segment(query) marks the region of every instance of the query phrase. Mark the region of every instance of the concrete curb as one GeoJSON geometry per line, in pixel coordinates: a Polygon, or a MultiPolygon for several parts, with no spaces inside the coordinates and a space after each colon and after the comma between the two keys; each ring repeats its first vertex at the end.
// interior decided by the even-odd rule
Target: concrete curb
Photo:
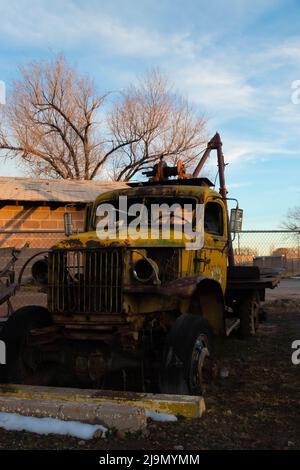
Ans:
{"type": "Polygon", "coordinates": [[[25,416],[29,416],[41,418],[47,417],[67,421],[78,421],[91,424],[101,424],[110,429],[116,429],[125,432],[135,432],[144,430],[147,425],[147,420],[145,410],[139,407],[132,407],[115,403],[111,403],[95,404],[78,402],[41,399],[37,398],[22,398],[5,396],[7,397],[0,397],[0,412],[15,413],[25,416]]]}
{"type": "Polygon", "coordinates": [[[157,412],[167,413],[190,418],[200,418],[205,411],[205,403],[203,397],[196,396],[153,394],[100,390],[35,386],[5,384],[0,386],[0,397],[15,397],[27,399],[31,398],[72,402],[104,405],[105,403],[124,406],[141,408],[157,412]]]}

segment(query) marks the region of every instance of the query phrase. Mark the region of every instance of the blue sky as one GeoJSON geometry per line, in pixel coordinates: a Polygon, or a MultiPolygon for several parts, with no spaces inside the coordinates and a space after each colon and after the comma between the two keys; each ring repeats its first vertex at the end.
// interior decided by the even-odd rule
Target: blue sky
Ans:
{"type": "MultiPolygon", "coordinates": [[[[100,92],[123,89],[138,74],[156,65],[170,76],[175,88],[188,97],[208,117],[208,131],[211,136],[217,129],[222,136],[224,153],[228,163],[227,178],[230,196],[237,197],[245,212],[244,229],[278,229],[288,209],[300,203],[300,104],[292,104],[292,82],[300,79],[300,2],[288,0],[199,1],[195,0],[130,0],[44,1],[0,0],[0,80],[4,80],[9,88],[11,82],[17,75],[17,65],[31,61],[50,58],[54,53],[63,51],[68,59],[81,73],[88,74],[94,79],[100,92]]],[[[0,175],[21,175],[22,171],[15,163],[11,162],[0,167],[0,175]]]]}

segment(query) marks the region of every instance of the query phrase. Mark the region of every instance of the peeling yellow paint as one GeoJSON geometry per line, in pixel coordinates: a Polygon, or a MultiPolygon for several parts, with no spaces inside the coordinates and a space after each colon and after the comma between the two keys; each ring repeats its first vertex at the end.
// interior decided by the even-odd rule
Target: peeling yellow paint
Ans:
{"type": "Polygon", "coordinates": [[[16,397],[26,399],[30,398],[41,399],[80,402],[93,404],[110,403],[115,403],[140,407],[152,411],[172,414],[189,418],[197,418],[201,417],[205,410],[205,403],[203,397],[195,396],[154,394],[127,392],[115,392],[99,390],[90,390],[66,388],[44,387],[9,384],[0,386],[0,396],[16,397]]]}

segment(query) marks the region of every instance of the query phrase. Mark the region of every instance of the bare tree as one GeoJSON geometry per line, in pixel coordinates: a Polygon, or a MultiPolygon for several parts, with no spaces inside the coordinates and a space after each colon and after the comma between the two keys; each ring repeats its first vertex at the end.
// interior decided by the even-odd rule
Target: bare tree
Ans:
{"type": "Polygon", "coordinates": [[[104,103],[110,94],[98,96],[92,81],[81,77],[68,65],[63,56],[59,56],[51,62],[36,63],[20,68],[21,78],[13,83],[13,90],[5,109],[6,121],[0,130],[0,147],[8,157],[19,156],[35,175],[68,179],[92,179],[108,171],[112,178],[118,180],[130,180],[134,175],[162,157],[176,162],[179,157],[184,159],[187,163],[191,162],[204,142],[204,119],[196,114],[187,101],[177,94],[173,93],[166,79],[157,71],[150,72],[136,85],[132,85],[112,104],[110,112],[104,112],[104,103]]]}
{"type": "Polygon", "coordinates": [[[300,231],[300,207],[295,207],[294,209],[289,211],[286,217],[286,219],[284,223],[283,224],[284,228],[285,228],[292,231],[300,231]]]}
{"type": "Polygon", "coordinates": [[[166,77],[156,69],[149,72],[140,79],[136,85],[131,85],[122,95],[120,99],[115,105],[109,119],[110,129],[116,140],[128,140],[131,135],[138,134],[141,138],[127,146],[118,149],[112,160],[111,170],[113,179],[118,180],[129,180],[136,174],[161,158],[168,160],[176,164],[180,158],[189,166],[205,142],[205,121],[203,116],[199,116],[188,102],[171,88],[166,77]]]}
{"type": "Polygon", "coordinates": [[[59,56],[53,62],[45,63],[33,63],[26,67],[20,68],[22,78],[18,81],[14,82],[13,91],[5,110],[6,114],[6,126],[0,130],[0,149],[6,150],[6,156],[18,156],[30,166],[34,174],[67,179],[94,179],[103,168],[109,157],[116,151],[125,146],[133,143],[140,137],[136,135],[126,136],[126,140],[122,140],[106,132],[107,126],[96,122],[107,95],[97,97],[92,80],[79,77],[74,70],[70,68],[63,57],[59,56]]]}

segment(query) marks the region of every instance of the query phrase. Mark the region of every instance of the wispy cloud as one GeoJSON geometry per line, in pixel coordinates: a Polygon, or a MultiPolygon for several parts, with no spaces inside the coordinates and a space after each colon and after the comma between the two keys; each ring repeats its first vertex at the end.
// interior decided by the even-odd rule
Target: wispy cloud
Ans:
{"type": "Polygon", "coordinates": [[[252,181],[245,181],[243,182],[232,182],[228,184],[228,189],[238,189],[246,187],[253,186],[254,182],[252,181]]]}
{"type": "Polygon", "coordinates": [[[234,163],[241,162],[258,161],[262,163],[266,162],[270,158],[278,157],[280,158],[286,156],[299,158],[299,148],[289,148],[287,141],[282,138],[277,138],[272,141],[255,139],[249,141],[241,139],[233,139],[227,136],[224,148],[225,159],[227,163],[234,163]]]}
{"type": "Polygon", "coordinates": [[[300,187],[298,186],[289,186],[287,189],[289,192],[300,193],[300,187]]]}
{"type": "Polygon", "coordinates": [[[255,108],[256,92],[254,87],[247,83],[248,78],[230,68],[230,64],[220,63],[216,60],[202,58],[198,57],[194,62],[182,67],[178,63],[178,70],[176,74],[178,84],[183,91],[188,90],[189,97],[197,104],[204,107],[208,110],[212,110],[219,113],[225,112],[230,113],[230,116],[235,115],[244,114],[255,108]]]}
{"type": "Polygon", "coordinates": [[[163,35],[156,31],[140,26],[123,22],[121,18],[109,16],[100,9],[94,9],[85,4],[80,7],[66,0],[63,4],[57,1],[51,2],[50,8],[48,4],[34,2],[23,2],[27,15],[23,15],[20,3],[13,1],[2,5],[0,35],[10,41],[18,41],[36,47],[50,45],[64,48],[74,46],[83,45],[86,40],[87,45],[96,49],[106,49],[118,54],[147,57],[159,57],[173,51],[180,54],[193,55],[193,43],[189,41],[188,34],[184,32],[165,34],[163,35]]]}

